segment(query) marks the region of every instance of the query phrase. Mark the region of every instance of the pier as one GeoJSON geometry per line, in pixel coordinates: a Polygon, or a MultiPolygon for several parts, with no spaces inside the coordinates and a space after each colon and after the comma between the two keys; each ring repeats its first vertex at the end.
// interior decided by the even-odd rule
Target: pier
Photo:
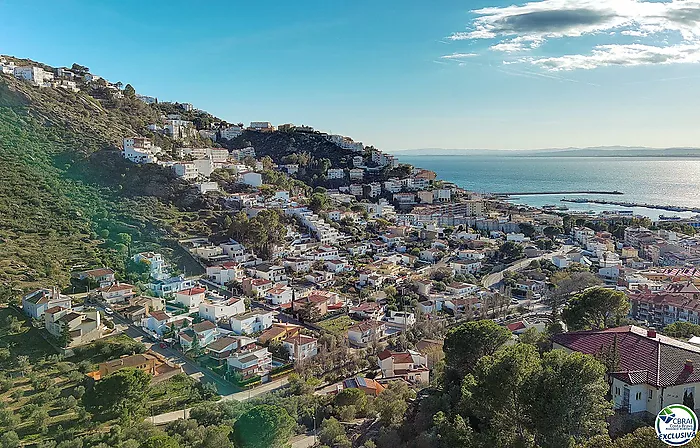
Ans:
{"type": "Polygon", "coordinates": [[[575,194],[584,194],[607,195],[623,195],[624,193],[616,190],[610,191],[600,191],[590,190],[588,191],[554,191],[532,192],[516,192],[498,193],[494,193],[495,196],[505,197],[512,196],[539,195],[552,195],[575,194]]]}
{"type": "Polygon", "coordinates": [[[668,211],[679,212],[687,212],[700,213],[700,208],[696,207],[687,207],[667,205],[659,205],[655,204],[639,203],[620,201],[614,201],[582,198],[568,199],[565,198],[560,200],[563,202],[576,203],[589,203],[605,205],[613,205],[625,207],[638,207],[668,211]]]}

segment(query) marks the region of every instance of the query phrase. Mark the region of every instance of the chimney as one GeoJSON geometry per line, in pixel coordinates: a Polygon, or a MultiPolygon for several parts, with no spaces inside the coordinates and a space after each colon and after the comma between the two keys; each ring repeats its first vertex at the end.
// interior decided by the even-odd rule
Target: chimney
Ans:
{"type": "Polygon", "coordinates": [[[650,327],[647,331],[647,337],[650,338],[655,338],[658,336],[654,327],[650,327]]]}
{"type": "Polygon", "coordinates": [[[689,359],[686,359],[684,369],[685,372],[692,373],[694,369],[694,367],[693,360],[689,359]]]}

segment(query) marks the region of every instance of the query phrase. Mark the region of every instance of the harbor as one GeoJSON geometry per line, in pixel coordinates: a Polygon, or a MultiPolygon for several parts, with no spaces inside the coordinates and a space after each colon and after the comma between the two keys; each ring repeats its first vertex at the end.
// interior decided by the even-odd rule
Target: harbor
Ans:
{"type": "Polygon", "coordinates": [[[700,207],[688,207],[668,205],[663,205],[643,203],[638,203],[626,201],[615,201],[600,199],[577,198],[567,199],[569,198],[564,198],[560,201],[569,203],[584,204],[615,205],[614,206],[643,208],[677,212],[685,212],[700,213],[700,207]]]}

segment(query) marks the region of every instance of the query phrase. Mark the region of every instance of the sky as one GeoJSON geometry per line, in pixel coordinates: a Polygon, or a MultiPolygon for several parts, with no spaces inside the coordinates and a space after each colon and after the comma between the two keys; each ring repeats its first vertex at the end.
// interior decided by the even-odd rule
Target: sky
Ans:
{"type": "Polygon", "coordinates": [[[138,93],[155,96],[162,101],[188,102],[230,122],[264,121],[310,125],[323,131],[345,135],[388,151],[423,148],[526,149],[619,145],[659,147],[700,146],[697,108],[700,103],[700,0],[639,1],[633,0],[428,0],[323,0],[244,2],[235,0],[200,2],[173,0],[76,1],[0,0],[0,53],[28,58],[56,66],[69,66],[75,61],[113,82],[132,83],[138,93]]]}

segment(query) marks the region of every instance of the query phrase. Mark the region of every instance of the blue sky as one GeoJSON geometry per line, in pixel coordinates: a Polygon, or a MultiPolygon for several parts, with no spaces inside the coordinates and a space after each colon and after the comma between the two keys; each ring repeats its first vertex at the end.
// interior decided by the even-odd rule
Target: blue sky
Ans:
{"type": "Polygon", "coordinates": [[[697,106],[700,97],[700,0],[675,0],[664,3],[629,0],[542,0],[530,2],[511,0],[372,0],[322,0],[249,2],[133,1],[48,1],[0,0],[0,53],[33,59],[57,66],[79,62],[113,82],[131,83],[140,93],[156,96],[161,100],[187,102],[230,121],[270,121],[276,124],[291,122],[346,135],[384,149],[441,148],[507,149],[610,145],[647,146],[700,146],[697,106]]]}

